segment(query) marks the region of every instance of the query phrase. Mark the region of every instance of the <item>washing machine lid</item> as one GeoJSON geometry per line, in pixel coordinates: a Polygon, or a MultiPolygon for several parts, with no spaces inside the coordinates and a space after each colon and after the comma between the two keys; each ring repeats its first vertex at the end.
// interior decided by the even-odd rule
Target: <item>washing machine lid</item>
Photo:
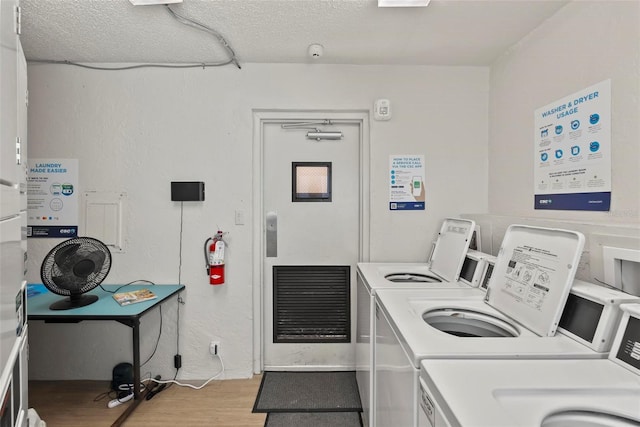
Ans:
{"type": "Polygon", "coordinates": [[[443,221],[435,246],[431,259],[430,270],[435,273],[446,281],[452,282],[458,280],[472,236],[475,226],[475,222],[471,220],[448,218],[443,221]]]}
{"type": "Polygon", "coordinates": [[[540,336],[553,336],[558,326],[562,312],[570,291],[583,247],[585,238],[581,233],[567,230],[518,225],[512,225],[506,231],[489,284],[485,300],[491,306],[510,317],[540,336]]]}

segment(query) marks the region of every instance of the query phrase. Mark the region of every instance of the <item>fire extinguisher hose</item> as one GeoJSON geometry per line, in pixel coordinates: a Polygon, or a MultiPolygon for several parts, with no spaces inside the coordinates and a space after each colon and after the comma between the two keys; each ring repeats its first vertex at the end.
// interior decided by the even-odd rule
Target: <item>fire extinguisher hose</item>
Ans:
{"type": "Polygon", "coordinates": [[[214,239],[210,237],[204,241],[204,254],[206,273],[208,276],[209,272],[209,259],[207,249],[208,251],[208,246],[210,241],[212,242],[215,240],[214,239]]]}

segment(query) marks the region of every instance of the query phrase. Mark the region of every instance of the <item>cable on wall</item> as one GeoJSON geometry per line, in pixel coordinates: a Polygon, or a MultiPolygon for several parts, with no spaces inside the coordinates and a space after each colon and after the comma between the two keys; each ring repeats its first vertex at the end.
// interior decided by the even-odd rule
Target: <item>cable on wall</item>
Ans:
{"type": "Polygon", "coordinates": [[[223,46],[230,56],[229,60],[218,62],[207,62],[187,64],[170,64],[148,63],[125,66],[109,67],[89,65],[77,62],[66,60],[27,60],[31,63],[39,63],[65,65],[70,65],[92,70],[109,71],[120,71],[144,68],[171,68],[180,69],[217,67],[232,64],[236,65],[238,69],[241,69],[234,50],[222,35],[212,28],[206,25],[178,13],[171,9],[167,3],[166,8],[172,17],[180,23],[186,25],[214,36],[219,43],[223,46]]]}
{"type": "Polygon", "coordinates": [[[227,63],[234,63],[240,70],[241,66],[237,60],[236,55],[234,51],[224,37],[216,31],[210,27],[192,19],[179,14],[175,11],[167,4],[165,5],[168,12],[179,22],[185,25],[189,26],[198,30],[206,32],[214,36],[222,46],[226,49],[229,54],[230,58],[227,63]]]}
{"type": "MultiPolygon", "coordinates": [[[[181,284],[182,260],[183,238],[183,230],[184,208],[184,203],[185,202],[181,201],[180,206],[180,220],[179,243],[179,255],[178,278],[178,283],[181,284]]],[[[180,354],[180,305],[184,304],[184,300],[179,296],[177,298],[177,308],[176,331],[176,356],[180,354]]],[[[175,366],[176,371],[174,377],[174,381],[177,377],[178,373],[180,369],[180,366],[175,366]]]]}
{"type": "Polygon", "coordinates": [[[220,63],[210,63],[188,64],[142,64],[120,67],[110,67],[94,66],[75,62],[66,60],[28,60],[29,63],[42,63],[64,65],[70,65],[93,70],[110,71],[119,71],[136,69],[141,68],[172,68],[176,69],[201,68],[217,67],[227,65],[233,62],[232,60],[220,63]]]}
{"type": "Polygon", "coordinates": [[[181,283],[182,261],[182,256],[183,234],[183,207],[184,209],[183,201],[181,201],[180,206],[180,222],[179,245],[179,254],[178,277],[178,284],[183,284],[181,283]]]}

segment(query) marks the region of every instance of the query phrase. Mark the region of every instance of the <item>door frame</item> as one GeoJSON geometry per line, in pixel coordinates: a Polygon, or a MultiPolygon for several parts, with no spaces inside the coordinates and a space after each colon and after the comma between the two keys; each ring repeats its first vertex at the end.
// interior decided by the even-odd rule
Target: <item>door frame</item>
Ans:
{"type": "Polygon", "coordinates": [[[265,233],[264,228],[263,174],[265,173],[263,148],[264,128],[265,123],[275,123],[291,121],[310,121],[330,119],[336,123],[353,123],[358,124],[360,129],[359,152],[360,173],[359,180],[359,261],[369,261],[370,241],[370,147],[369,110],[279,110],[253,109],[253,145],[252,214],[253,260],[252,264],[253,290],[253,373],[258,374],[263,371],[264,361],[263,357],[264,341],[263,317],[264,295],[262,287],[264,276],[265,233]]]}

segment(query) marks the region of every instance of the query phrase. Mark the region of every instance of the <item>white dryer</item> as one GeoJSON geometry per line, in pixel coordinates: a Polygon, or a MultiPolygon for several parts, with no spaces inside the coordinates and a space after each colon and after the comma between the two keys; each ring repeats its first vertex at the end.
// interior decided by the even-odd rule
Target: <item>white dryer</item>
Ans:
{"type": "Polygon", "coordinates": [[[486,297],[482,300],[472,296],[451,297],[437,294],[437,290],[381,290],[377,291],[375,362],[375,420],[378,427],[394,425],[417,426],[417,396],[420,361],[424,359],[473,359],[602,358],[607,356],[563,334],[555,334],[571,287],[585,238],[579,233],[563,230],[514,225],[507,230],[489,284],[486,297]]]}
{"type": "Polygon", "coordinates": [[[369,338],[375,335],[375,322],[374,311],[376,303],[376,292],[381,289],[456,289],[473,294],[479,299],[485,294],[471,287],[477,287],[486,268],[483,259],[489,255],[468,250],[475,227],[474,220],[448,218],[444,220],[437,237],[429,263],[358,263],[357,268],[357,306],[356,329],[356,376],[363,408],[363,420],[365,426],[373,426],[372,406],[373,402],[373,364],[375,340],[369,338]]]}
{"type": "Polygon", "coordinates": [[[636,427],[640,425],[640,304],[626,304],[621,306],[624,313],[608,359],[592,360],[464,360],[423,360],[420,378],[420,427],[636,427]]]}

